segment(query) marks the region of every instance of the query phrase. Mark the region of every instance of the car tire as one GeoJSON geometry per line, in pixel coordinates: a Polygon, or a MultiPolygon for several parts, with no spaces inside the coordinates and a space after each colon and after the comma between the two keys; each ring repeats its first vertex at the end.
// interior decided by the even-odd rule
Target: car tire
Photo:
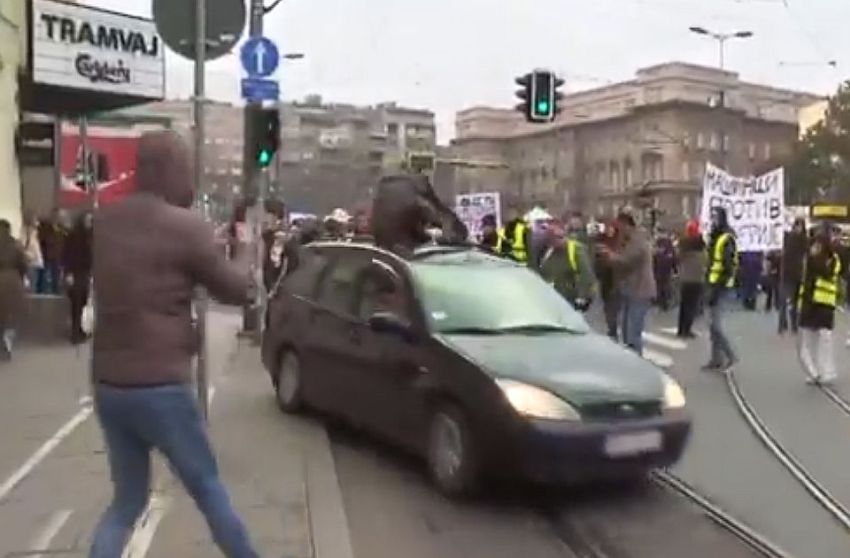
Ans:
{"type": "Polygon", "coordinates": [[[467,418],[461,409],[453,405],[441,405],[432,413],[428,431],[427,458],[428,468],[433,484],[444,494],[451,497],[458,497],[471,494],[478,487],[478,473],[474,442],[467,418]]]}
{"type": "Polygon", "coordinates": [[[302,387],[302,370],[299,359],[296,353],[290,350],[285,350],[281,356],[277,376],[275,383],[275,392],[277,404],[282,411],[288,414],[294,414],[302,410],[303,406],[302,387]]]}

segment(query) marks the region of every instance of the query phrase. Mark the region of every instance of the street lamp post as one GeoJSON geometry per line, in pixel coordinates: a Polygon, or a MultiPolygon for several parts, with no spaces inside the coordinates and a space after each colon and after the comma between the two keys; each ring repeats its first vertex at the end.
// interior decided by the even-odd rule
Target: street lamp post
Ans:
{"type": "MultiPolygon", "coordinates": [[[[727,33],[722,33],[711,31],[703,27],[693,26],[688,29],[694,33],[712,38],[718,42],[719,52],[719,69],[725,70],[725,45],[728,40],[733,39],[744,39],[752,37],[754,33],[750,31],[739,31],[727,33]]],[[[725,131],[722,123],[723,119],[718,120],[721,122],[719,133],[722,167],[728,171],[727,156],[727,150],[730,146],[727,145],[725,131]]],[[[725,93],[721,87],[719,98],[718,108],[722,109],[726,106],[725,93]]]]}
{"type": "Polygon", "coordinates": [[[754,33],[750,31],[740,31],[729,33],[720,33],[711,31],[703,27],[693,26],[688,29],[694,33],[710,37],[718,41],[719,51],[719,68],[724,70],[725,62],[725,44],[729,39],[738,38],[743,39],[752,37],[754,33]]]}

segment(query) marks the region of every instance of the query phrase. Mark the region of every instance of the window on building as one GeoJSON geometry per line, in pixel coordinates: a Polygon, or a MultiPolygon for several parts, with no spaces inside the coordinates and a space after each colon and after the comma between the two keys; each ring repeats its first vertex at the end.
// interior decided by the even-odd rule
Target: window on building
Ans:
{"type": "Polygon", "coordinates": [[[710,149],[716,151],[720,149],[720,144],[721,140],[720,138],[720,134],[716,132],[711,134],[710,143],[710,149]]]}
{"type": "Polygon", "coordinates": [[[682,133],[682,145],[686,148],[690,148],[692,139],[691,136],[690,132],[686,131],[682,133]]]}
{"type": "Polygon", "coordinates": [[[727,134],[723,136],[723,140],[722,149],[725,152],[729,152],[731,147],[731,137],[727,134]]]}
{"type": "Polygon", "coordinates": [[[633,184],[633,171],[632,167],[631,162],[627,160],[624,165],[625,170],[624,171],[624,185],[628,187],[633,184]]]}
{"type": "Polygon", "coordinates": [[[767,141],[764,146],[764,160],[770,160],[771,156],[771,144],[767,141]]]}
{"type": "Polygon", "coordinates": [[[614,190],[619,190],[621,186],[620,177],[620,170],[618,164],[614,162],[612,162],[609,169],[610,175],[610,183],[614,190]]]}
{"type": "Polygon", "coordinates": [[[704,149],[705,147],[705,137],[703,133],[699,132],[697,135],[697,148],[700,149],[704,149]]]}
{"type": "Polygon", "coordinates": [[[756,158],[756,154],[757,148],[755,143],[754,142],[750,142],[748,148],[748,152],[749,158],[751,161],[755,159],[756,158]]]}
{"type": "Polygon", "coordinates": [[[691,216],[690,211],[690,196],[686,195],[682,195],[681,200],[681,206],[682,216],[687,218],[691,216]]]}

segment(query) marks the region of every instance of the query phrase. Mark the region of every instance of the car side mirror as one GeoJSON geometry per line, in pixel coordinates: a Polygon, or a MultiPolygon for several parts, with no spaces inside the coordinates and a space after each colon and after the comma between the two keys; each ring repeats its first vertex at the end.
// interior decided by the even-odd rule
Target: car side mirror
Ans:
{"type": "Polygon", "coordinates": [[[414,336],[413,328],[409,322],[392,312],[376,312],[370,316],[368,322],[371,329],[378,333],[387,333],[400,335],[407,340],[413,340],[414,336]]]}

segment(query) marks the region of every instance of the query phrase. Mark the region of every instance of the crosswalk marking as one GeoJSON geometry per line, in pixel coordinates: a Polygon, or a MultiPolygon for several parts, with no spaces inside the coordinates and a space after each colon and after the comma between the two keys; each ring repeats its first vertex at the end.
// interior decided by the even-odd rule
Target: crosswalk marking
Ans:
{"type": "Polygon", "coordinates": [[[650,332],[643,332],[643,338],[644,340],[667,349],[680,351],[686,349],[687,345],[684,341],[657,334],[650,332]]]}

